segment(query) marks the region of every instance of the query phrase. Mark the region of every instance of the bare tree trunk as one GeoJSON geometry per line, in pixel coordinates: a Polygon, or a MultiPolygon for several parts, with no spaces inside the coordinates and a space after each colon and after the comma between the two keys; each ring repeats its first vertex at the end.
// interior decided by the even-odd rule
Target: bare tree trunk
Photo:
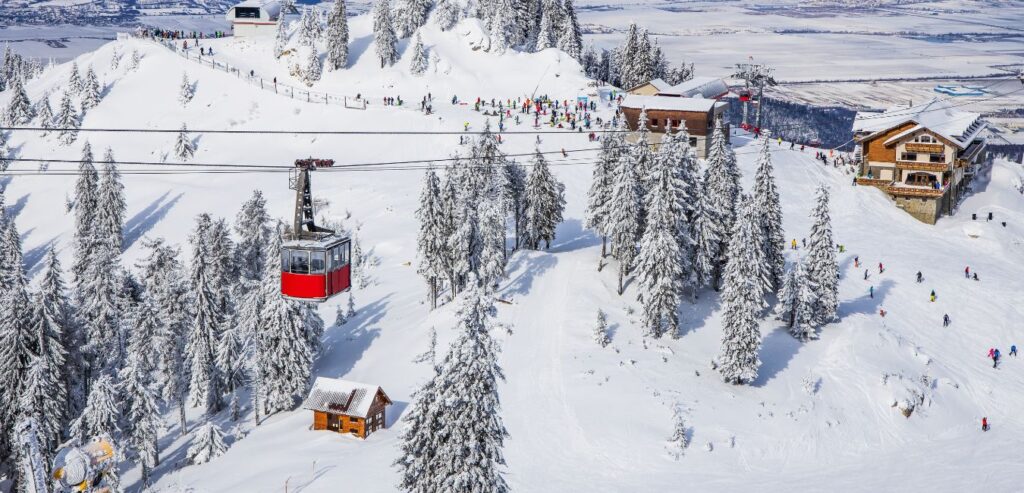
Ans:
{"type": "Polygon", "coordinates": [[[619,270],[618,283],[618,293],[621,297],[624,291],[623,286],[623,279],[624,277],[622,269],[619,270]]]}
{"type": "Polygon", "coordinates": [[[606,251],[607,237],[603,235],[602,236],[602,243],[601,256],[603,259],[607,255],[606,251]]]}
{"type": "Polygon", "coordinates": [[[187,436],[187,424],[185,404],[186,397],[183,394],[179,399],[179,412],[180,426],[181,436],[187,436]]]}

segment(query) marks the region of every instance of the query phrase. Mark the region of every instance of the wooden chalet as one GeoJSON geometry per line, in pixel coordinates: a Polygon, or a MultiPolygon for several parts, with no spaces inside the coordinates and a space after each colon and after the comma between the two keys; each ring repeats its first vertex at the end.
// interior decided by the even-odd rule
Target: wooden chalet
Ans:
{"type": "Polygon", "coordinates": [[[313,411],[313,422],[312,429],[333,431],[339,433],[350,433],[364,439],[373,432],[386,427],[386,407],[393,403],[379,386],[359,383],[333,378],[317,377],[308,396],[301,407],[313,411]]]}
{"type": "Polygon", "coordinates": [[[676,85],[672,85],[661,79],[656,79],[626,90],[627,94],[643,96],[656,96],[679,97],[713,99],[719,99],[729,94],[729,88],[723,79],[714,77],[695,77],[676,85]]]}
{"type": "MultiPolygon", "coordinates": [[[[713,99],[666,96],[647,96],[627,94],[620,105],[629,129],[635,132],[642,123],[651,133],[650,139],[652,143],[660,142],[663,135],[670,129],[677,132],[683,124],[690,135],[689,143],[695,150],[698,157],[706,159],[716,119],[724,113],[727,104],[713,99]],[[638,122],[642,111],[646,111],[646,122],[638,122]]],[[[631,135],[629,140],[634,140],[637,136],[631,135]]],[[[726,126],[726,134],[728,139],[728,126],[726,126]]]]}
{"type": "Polygon", "coordinates": [[[948,101],[933,99],[917,105],[900,105],[883,112],[862,112],[857,114],[854,124],[855,141],[859,144],[856,152],[860,165],[858,184],[876,186],[888,193],[896,205],[923,222],[934,224],[943,214],[951,214],[979,164],[986,159],[986,141],[982,134],[986,126],[978,114],[956,110],[948,101]]]}

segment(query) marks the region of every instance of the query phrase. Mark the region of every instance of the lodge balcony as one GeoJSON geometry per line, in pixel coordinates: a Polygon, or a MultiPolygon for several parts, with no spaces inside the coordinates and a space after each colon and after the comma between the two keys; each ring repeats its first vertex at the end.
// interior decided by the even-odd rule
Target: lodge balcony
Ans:
{"type": "Polygon", "coordinates": [[[929,198],[941,198],[946,192],[948,185],[941,188],[936,188],[933,186],[925,186],[909,185],[900,183],[887,186],[882,189],[892,195],[903,196],[929,198]]]}
{"type": "Polygon", "coordinates": [[[944,162],[926,162],[912,161],[896,160],[896,169],[906,170],[943,172],[949,170],[951,164],[944,162]]]}

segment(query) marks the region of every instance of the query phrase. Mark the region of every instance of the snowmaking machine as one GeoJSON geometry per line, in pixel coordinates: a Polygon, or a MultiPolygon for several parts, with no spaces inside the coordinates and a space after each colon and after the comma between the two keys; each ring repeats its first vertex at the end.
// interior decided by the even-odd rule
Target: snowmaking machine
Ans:
{"type": "Polygon", "coordinates": [[[60,450],[54,460],[53,478],[57,486],[54,493],[108,493],[110,489],[111,472],[116,465],[116,452],[111,440],[107,437],[101,435],[84,444],[78,444],[74,442],[67,442],[60,450]]]}

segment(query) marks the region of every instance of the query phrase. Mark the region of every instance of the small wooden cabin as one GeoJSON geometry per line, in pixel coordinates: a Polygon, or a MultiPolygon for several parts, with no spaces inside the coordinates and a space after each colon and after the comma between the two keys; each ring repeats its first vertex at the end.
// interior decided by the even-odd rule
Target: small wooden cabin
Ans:
{"type": "Polygon", "coordinates": [[[302,404],[302,408],[314,411],[312,429],[333,431],[339,433],[350,433],[364,439],[376,430],[386,428],[386,407],[393,403],[379,386],[323,377],[317,377],[308,396],[302,404]]]}
{"type": "MultiPolygon", "coordinates": [[[[631,131],[636,132],[641,124],[646,126],[651,133],[649,137],[652,143],[660,143],[662,136],[670,129],[675,132],[684,125],[689,134],[689,142],[699,158],[706,158],[710,145],[716,119],[723,114],[727,105],[714,99],[662,96],[644,96],[629,94],[623,100],[620,105],[628,127],[631,131]],[[640,116],[645,110],[647,118],[645,122],[640,122],[640,116]]],[[[626,139],[633,141],[636,134],[630,134],[626,139]]],[[[728,127],[726,127],[726,138],[728,139],[728,127]]]]}

